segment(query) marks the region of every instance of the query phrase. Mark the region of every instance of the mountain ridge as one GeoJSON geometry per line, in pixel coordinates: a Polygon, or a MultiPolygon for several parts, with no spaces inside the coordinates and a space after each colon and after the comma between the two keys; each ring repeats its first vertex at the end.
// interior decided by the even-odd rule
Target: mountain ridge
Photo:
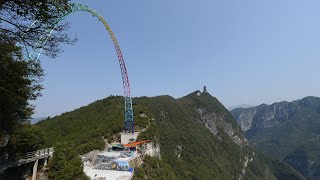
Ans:
{"type": "Polygon", "coordinates": [[[238,108],[248,108],[253,107],[256,105],[242,104],[238,104],[240,105],[233,106],[226,108],[230,111],[238,108]]]}
{"type": "Polygon", "coordinates": [[[253,144],[267,155],[273,158],[286,162],[307,177],[311,179],[315,179],[320,178],[320,157],[316,156],[316,152],[320,152],[320,147],[315,144],[319,144],[318,139],[320,132],[320,97],[308,96],[307,97],[290,102],[285,101],[269,104],[271,105],[260,105],[252,108],[236,109],[230,112],[244,131],[246,136],[252,144],[253,144]]]}

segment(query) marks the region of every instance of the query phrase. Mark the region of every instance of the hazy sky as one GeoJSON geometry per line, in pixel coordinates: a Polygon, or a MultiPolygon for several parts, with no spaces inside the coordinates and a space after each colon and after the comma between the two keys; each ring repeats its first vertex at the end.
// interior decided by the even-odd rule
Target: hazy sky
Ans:
{"type": "MultiPolygon", "coordinates": [[[[252,104],[269,103],[285,100],[289,101],[312,95],[320,96],[319,70],[320,64],[320,0],[269,0],[265,1],[249,0],[97,0],[83,0],[78,1],[95,9],[103,15],[116,35],[123,53],[130,79],[132,96],[144,96],[169,95],[178,98],[199,89],[206,84],[210,93],[217,98],[227,107],[242,104],[252,104]]],[[[123,90],[120,70],[116,54],[111,40],[103,26],[97,19],[85,12],[76,12],[65,19],[71,23],[70,33],[77,36],[80,40],[73,46],[61,46],[65,51],[53,60],[41,55],[41,60],[46,73],[44,84],[43,96],[33,103],[37,106],[35,116],[53,116],[82,106],[111,95],[123,95],[123,90]]]]}

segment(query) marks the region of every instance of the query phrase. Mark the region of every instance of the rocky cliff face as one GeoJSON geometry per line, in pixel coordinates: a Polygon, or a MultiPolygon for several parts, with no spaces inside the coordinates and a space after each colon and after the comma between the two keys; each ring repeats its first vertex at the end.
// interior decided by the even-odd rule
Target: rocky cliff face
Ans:
{"type": "Polygon", "coordinates": [[[141,153],[141,154],[143,157],[147,155],[153,157],[157,157],[155,158],[161,159],[160,146],[158,143],[150,142],[151,143],[146,143],[142,145],[140,149],[141,153]]]}
{"type": "MultiPolygon", "coordinates": [[[[222,115],[218,113],[214,112],[210,112],[204,108],[196,108],[196,111],[199,113],[200,117],[198,121],[203,124],[210,132],[220,140],[223,140],[221,136],[221,134],[225,133],[226,134],[231,138],[232,142],[236,144],[242,148],[249,145],[249,144],[246,138],[240,134],[240,133],[235,126],[234,128],[232,124],[227,121],[228,117],[224,114],[222,115]]],[[[242,157],[240,161],[241,161],[243,165],[242,168],[241,172],[239,175],[239,179],[243,179],[245,176],[247,167],[249,162],[249,155],[244,155],[246,156],[242,157]]],[[[253,157],[251,157],[251,162],[253,159],[253,157]]]]}
{"type": "Polygon", "coordinates": [[[199,122],[203,123],[209,130],[214,136],[218,137],[218,139],[222,140],[221,136],[220,136],[218,135],[223,133],[221,132],[219,134],[219,130],[223,131],[224,134],[225,133],[231,138],[234,143],[240,146],[248,145],[248,141],[245,137],[240,135],[239,130],[238,132],[234,126],[226,121],[227,117],[224,115],[220,115],[214,112],[210,113],[205,109],[199,108],[195,110],[200,114],[199,122]]]}
{"type": "Polygon", "coordinates": [[[179,101],[187,105],[192,105],[193,111],[197,112],[197,116],[194,117],[197,121],[203,124],[213,135],[217,137],[221,140],[222,139],[221,135],[226,134],[230,137],[233,142],[238,145],[243,146],[247,144],[247,141],[240,129],[238,124],[233,121],[232,115],[228,111],[216,98],[211,96],[209,93],[205,92],[201,93],[199,90],[181,99],[179,101]]]}
{"type": "Polygon", "coordinates": [[[240,126],[243,131],[246,131],[250,129],[257,128],[266,128],[273,127],[283,122],[288,120],[296,114],[300,110],[301,106],[301,102],[297,101],[291,102],[287,102],[283,102],[275,103],[271,105],[267,105],[263,104],[255,107],[247,108],[238,108],[231,111],[231,112],[233,116],[240,126]]]}

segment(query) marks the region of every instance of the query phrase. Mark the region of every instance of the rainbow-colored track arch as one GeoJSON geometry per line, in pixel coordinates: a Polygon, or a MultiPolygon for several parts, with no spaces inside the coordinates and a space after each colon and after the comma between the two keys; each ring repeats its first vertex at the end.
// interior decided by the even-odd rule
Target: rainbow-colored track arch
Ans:
{"type": "MultiPolygon", "coordinates": [[[[130,89],[130,85],[127,71],[123,56],[120,47],[116,38],[110,27],[103,17],[97,12],[93,9],[85,5],[81,4],[73,3],[71,6],[70,10],[59,18],[57,20],[53,26],[52,28],[46,30],[43,34],[39,39],[34,47],[30,53],[27,52],[26,58],[29,60],[30,59],[34,60],[38,60],[42,50],[43,45],[45,44],[53,31],[60,23],[62,21],[69,15],[72,13],[79,11],[83,11],[88,12],[94,16],[95,17],[97,17],[100,22],[102,22],[105,28],[108,32],[110,36],[115,47],[119,62],[121,71],[124,90],[125,108],[125,124],[124,131],[130,133],[134,133],[134,118],[132,105],[132,101],[130,89]]],[[[35,22],[29,27],[31,27],[37,22],[35,22]]]]}

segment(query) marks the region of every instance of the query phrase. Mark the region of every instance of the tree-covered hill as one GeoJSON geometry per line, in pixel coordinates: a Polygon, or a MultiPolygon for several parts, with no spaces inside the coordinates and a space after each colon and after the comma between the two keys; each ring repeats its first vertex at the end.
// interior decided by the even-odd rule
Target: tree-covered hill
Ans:
{"type": "MultiPolygon", "coordinates": [[[[67,179],[73,177],[84,178],[82,173],[73,174],[69,171],[79,172],[82,168],[79,156],[92,150],[100,149],[101,151],[105,146],[105,140],[110,140],[114,138],[114,136],[121,132],[124,125],[123,104],[123,97],[117,96],[111,96],[105,99],[96,101],[88,105],[75,110],[71,112],[64,113],[59,116],[41,121],[36,124],[42,128],[45,133],[45,143],[44,147],[49,147],[54,146],[57,153],[60,157],[55,156],[49,166],[53,168],[49,172],[49,179],[67,179]]],[[[135,121],[136,129],[141,129],[146,127],[149,123],[148,119],[142,118],[139,115],[139,111],[147,112],[149,110],[142,105],[135,105],[134,107],[137,112],[135,115],[135,121]]]]}
{"type": "MultiPolygon", "coordinates": [[[[179,179],[236,179],[242,176],[244,168],[246,172],[243,178],[247,179],[303,179],[303,177],[289,166],[278,161],[271,160],[258,153],[253,154],[254,151],[250,147],[246,145],[246,141],[240,128],[233,119],[232,116],[224,106],[214,97],[207,93],[200,93],[197,91],[184,97],[177,99],[167,96],[154,97],[149,99],[150,106],[156,106],[157,108],[152,110],[155,115],[155,128],[152,129],[153,133],[147,131],[148,135],[153,134],[153,137],[158,137],[161,147],[161,154],[166,163],[171,166],[179,179]],[[252,159],[246,169],[243,163],[247,157],[252,159]],[[235,137],[239,137],[241,142],[238,145],[235,137]],[[229,134],[231,130],[231,137],[229,134]]],[[[144,177],[139,174],[138,179],[144,177]]],[[[148,163],[145,168],[150,168],[148,163]]],[[[148,175],[148,172],[144,172],[148,175]]]]}
{"type": "MultiPolygon", "coordinates": [[[[141,134],[139,139],[151,139],[160,145],[161,159],[157,159],[153,157],[146,157],[144,165],[136,170],[134,179],[236,179],[240,178],[247,179],[283,179],[288,176],[292,179],[304,179],[301,175],[284,163],[269,160],[258,153],[254,152],[248,145],[241,130],[228,111],[218,100],[207,93],[194,92],[180,99],[175,99],[169,96],[146,97],[134,98],[135,125],[138,130],[150,126],[141,134]],[[138,112],[144,112],[148,118],[140,117],[138,112]]],[[[46,140],[46,146],[55,146],[62,157],[73,160],[74,164],[79,164],[77,155],[96,149],[104,149],[104,139],[109,140],[122,130],[123,124],[123,97],[113,96],[95,102],[89,105],[47,120],[42,121],[37,124],[44,129],[46,140]]],[[[58,163],[62,164],[59,170],[53,160],[50,167],[55,167],[50,170],[52,179],[63,175],[75,167],[60,159],[58,163]]]]}

